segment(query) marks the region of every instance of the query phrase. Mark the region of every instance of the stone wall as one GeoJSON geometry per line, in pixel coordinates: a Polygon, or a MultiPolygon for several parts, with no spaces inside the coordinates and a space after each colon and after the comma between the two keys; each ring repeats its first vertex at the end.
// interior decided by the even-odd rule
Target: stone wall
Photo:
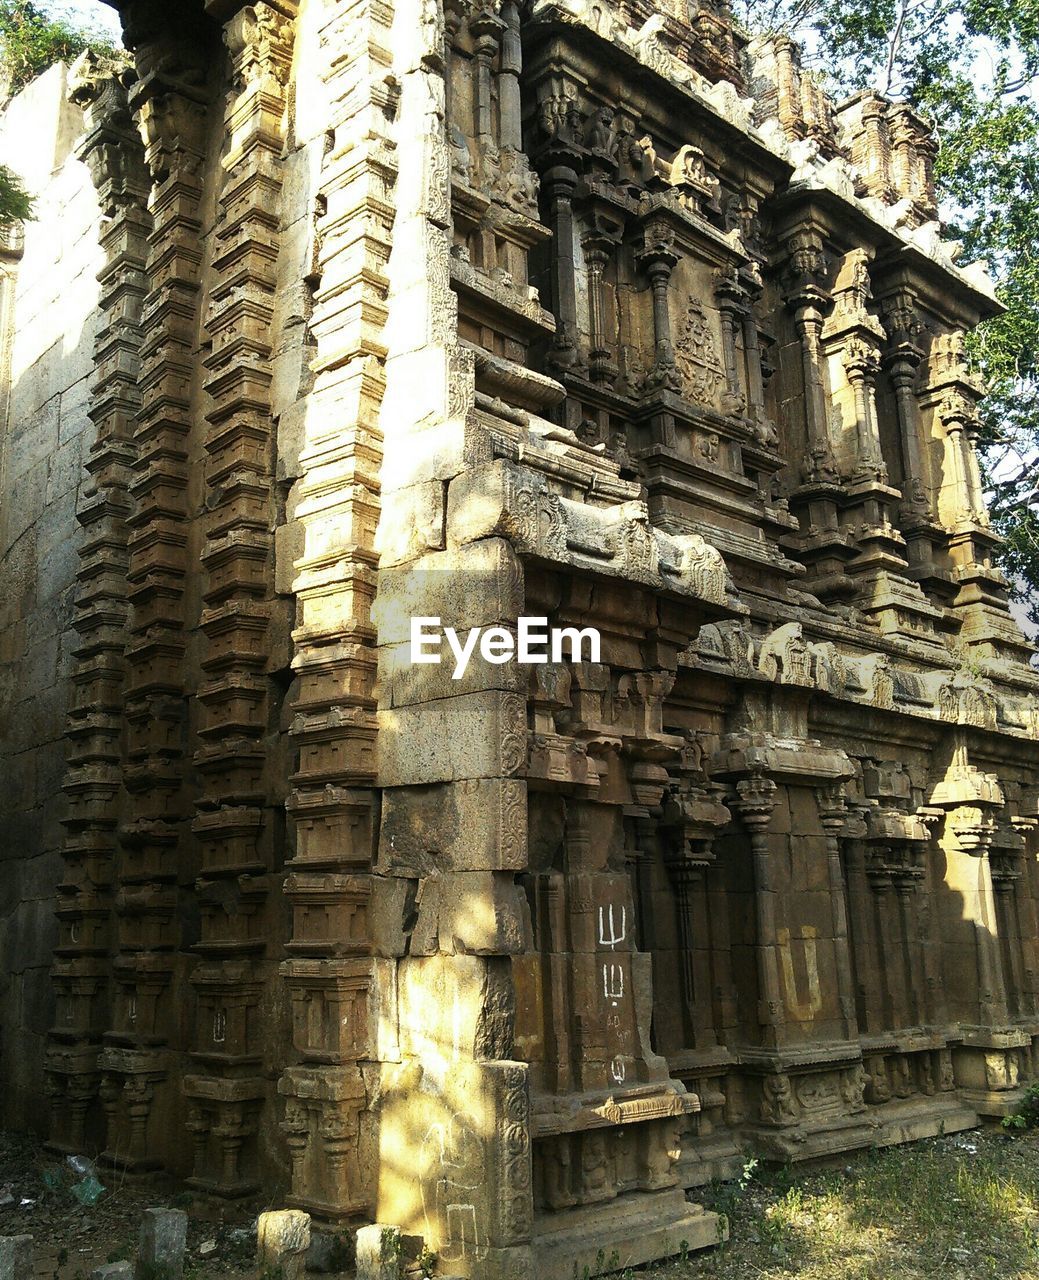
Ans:
{"type": "Polygon", "coordinates": [[[58,64],[16,97],[0,117],[0,156],[36,197],[36,217],[8,238],[2,257],[0,320],[5,379],[0,425],[0,707],[0,1078],[5,1082],[1,1104],[5,1120],[44,1126],[47,1105],[39,1087],[46,1037],[55,1009],[48,978],[57,936],[55,891],[62,874],[62,788],[66,749],[64,734],[75,633],[73,626],[79,533],[75,515],[84,477],[81,465],[93,439],[87,409],[99,291],[96,276],[101,261],[98,202],[88,171],[71,153],[82,126],[82,113],[67,101],[66,69],[58,64]]]}
{"type": "MultiPolygon", "coordinates": [[[[701,4],[693,21],[641,1],[189,0],[177,7],[117,0],[133,65],[80,59],[53,114],[80,123],[69,173],[95,189],[103,222],[63,269],[73,216],[38,244],[48,260],[18,279],[60,302],[74,342],[9,383],[82,388],[76,423],[90,419],[88,486],[62,500],[59,461],[71,421],[15,408],[7,452],[37,485],[36,545],[4,572],[41,634],[12,675],[19,697],[43,681],[44,605],[17,584],[48,572],[57,540],[77,637],[68,721],[55,996],[44,1068],[53,1143],[131,1175],[163,1169],[209,1199],[281,1198],[339,1226],[382,1222],[472,1280],[563,1280],[714,1243],[725,1226],[686,1193],[758,1156],[795,1161],[965,1127],[1011,1108],[1038,1067],[1039,681],[1009,610],[975,454],[980,392],[963,357],[963,332],[1000,309],[984,271],[960,264],[935,223],[931,140],[920,118],[871,94],[831,104],[786,41],[750,43],[721,4],[701,4]],[[514,629],[524,614],[601,631],[597,663],[417,667],[406,645],[411,615],[514,629]],[[98,276],[89,327],[76,318],[76,280],[98,276]]],[[[52,825],[15,851],[55,848],[59,747],[36,743],[24,756],[52,825]]],[[[20,860],[2,889],[20,921],[48,914],[20,860]]],[[[16,974],[55,937],[9,932],[16,974]]]]}

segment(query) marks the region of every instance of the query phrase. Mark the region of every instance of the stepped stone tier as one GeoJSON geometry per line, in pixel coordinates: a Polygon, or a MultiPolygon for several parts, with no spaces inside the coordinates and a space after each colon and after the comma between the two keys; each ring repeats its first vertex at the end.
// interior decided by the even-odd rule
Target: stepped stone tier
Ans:
{"type": "Polygon", "coordinates": [[[963,265],[936,223],[930,128],[908,106],[868,93],[831,103],[785,39],[750,40],[720,0],[658,5],[640,0],[118,0],[129,58],[56,69],[8,108],[5,138],[35,101],[41,218],[0,250],[6,389],[3,573],[6,846],[0,895],[7,1122],[36,1118],[45,1094],[54,1149],[96,1152],[111,1170],[165,1174],[215,1203],[261,1199],[436,1253],[440,1272],[480,1280],[568,1280],[718,1242],[727,1226],[696,1203],[695,1189],[757,1157],[799,1162],[961,1128],[1007,1112],[1039,1069],[1039,676],[1008,606],[975,453],[980,389],[967,369],[963,333],[1000,310],[984,269],[963,265]],[[537,617],[601,632],[599,661],[418,666],[409,660],[409,620],[418,615],[464,630],[537,617]],[[81,450],[59,494],[49,433],[81,450]],[[33,715],[60,695],[68,723],[35,732],[33,715]],[[44,311],[58,332],[32,347],[44,311]]]}

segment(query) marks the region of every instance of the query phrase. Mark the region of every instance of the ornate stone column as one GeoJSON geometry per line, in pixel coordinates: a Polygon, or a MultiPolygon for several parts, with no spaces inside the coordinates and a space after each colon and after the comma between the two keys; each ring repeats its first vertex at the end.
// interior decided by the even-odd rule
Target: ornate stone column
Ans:
{"type": "Polygon", "coordinates": [[[541,171],[542,190],[547,204],[549,226],[553,234],[552,247],[552,298],[557,327],[550,359],[556,366],[571,366],[577,359],[577,312],[575,244],[573,201],[579,175],[570,163],[553,163],[541,171]]]}
{"type": "Polygon", "coordinates": [[[880,451],[875,402],[875,381],[880,365],[876,352],[859,340],[852,339],[844,348],[843,364],[854,394],[858,450],[856,475],[883,483],[887,482],[887,470],[880,451]]]}
{"type": "Polygon", "coordinates": [[[840,840],[846,823],[847,807],[843,785],[838,783],[817,789],[820,819],[827,840],[827,860],[838,990],[838,997],[845,1037],[852,1040],[858,1034],[853,976],[849,946],[846,890],[840,852],[840,840]]]}
{"type": "MultiPolygon", "coordinates": [[[[748,398],[740,376],[737,346],[737,333],[743,338],[749,311],[746,295],[735,267],[715,273],[715,295],[718,305],[721,322],[723,357],[726,387],[722,395],[721,407],[724,413],[741,416],[747,409],[748,398]]],[[[756,329],[754,336],[755,351],[757,344],[756,329]]]]}
{"type": "Polygon", "coordinates": [[[792,314],[800,345],[803,384],[807,453],[803,479],[809,481],[835,479],[837,474],[829,432],[826,393],[823,381],[821,337],[825,313],[829,308],[830,300],[822,285],[826,271],[821,236],[808,229],[791,234],[785,245],[788,255],[783,278],[784,300],[788,311],[792,314]]]}
{"type": "Polygon", "coordinates": [[[950,389],[939,404],[939,416],[951,442],[950,457],[956,486],[961,497],[957,514],[960,522],[988,526],[988,516],[985,507],[981,477],[974,443],[980,427],[975,403],[961,392],[950,389]]]}
{"type": "Polygon", "coordinates": [[[476,11],[469,21],[469,29],[474,41],[474,68],[473,87],[475,130],[478,143],[483,148],[494,147],[494,132],[492,118],[492,64],[499,51],[503,35],[507,30],[506,23],[489,8],[481,8],[476,11]]]}
{"type": "Polygon", "coordinates": [[[861,125],[863,133],[862,161],[870,194],[884,199],[892,194],[890,167],[890,148],[886,124],[888,105],[884,98],[875,92],[864,96],[861,107],[861,125]]]}
{"type": "Polygon", "coordinates": [[[520,150],[522,146],[522,132],[520,78],[522,59],[519,8],[510,0],[505,0],[501,9],[501,16],[504,27],[501,38],[500,69],[498,83],[501,146],[520,150]]]}
{"type": "Polygon", "coordinates": [[[995,831],[994,814],[1003,807],[1006,798],[994,776],[985,774],[971,763],[964,702],[953,694],[946,699],[943,712],[954,725],[951,759],[933,789],[929,803],[946,812],[943,841],[946,857],[945,885],[962,896],[961,917],[968,922],[974,939],[978,980],[976,1008],[979,1025],[986,1028],[1002,1028],[1008,1020],[1007,1001],[1000,954],[991,861],[988,855],[995,831]]]}
{"type": "Polygon", "coordinates": [[[905,493],[903,497],[902,510],[904,516],[911,514],[926,517],[930,511],[926,494],[927,472],[920,440],[920,430],[913,387],[921,355],[918,349],[914,350],[896,342],[894,349],[890,350],[884,362],[894,390],[898,413],[905,493]]]}
{"type": "Polygon", "coordinates": [[[675,891],[678,910],[679,935],[682,954],[682,983],[693,1047],[699,1050],[713,1047],[720,1042],[714,1020],[713,993],[710,954],[716,945],[710,919],[707,890],[707,877],[714,858],[712,847],[716,831],[729,819],[729,811],[702,787],[687,783],[684,787],[673,787],[671,797],[665,801],[660,825],[667,841],[664,860],[675,891]]]}
{"type": "Polygon", "coordinates": [[[97,429],[85,464],[91,479],[82,492],[77,517],[84,531],[76,623],[79,635],[67,734],[65,876],[58,890],[59,941],[53,973],[58,1008],[46,1061],[52,1100],[51,1147],[78,1151],[102,1138],[101,1126],[87,1125],[97,1114],[98,1052],[102,1032],[111,1028],[111,968],[105,955],[114,945],[114,886],[119,852],[118,826],[125,815],[122,745],[129,607],[126,580],[133,467],[138,451],[132,434],[140,399],[141,312],[146,292],[145,266],[150,219],[147,204],[150,182],[122,80],[128,69],[86,53],[70,68],[69,99],[84,110],[85,131],[75,151],[91,173],[102,216],[101,308],[94,351],[95,375],[88,412],[97,429]],[[85,980],[95,993],[88,1002],[70,1001],[64,996],[85,980]]]}
{"type": "MultiPolygon", "coordinates": [[[[882,362],[895,396],[902,469],[902,500],[898,509],[899,526],[907,542],[910,571],[928,590],[937,591],[947,583],[936,574],[935,548],[942,540],[941,531],[934,518],[929,461],[924,447],[923,430],[915,384],[924,355],[918,341],[924,328],[916,317],[914,297],[907,291],[899,291],[885,297],[882,318],[888,339],[882,362]]],[[[947,599],[948,589],[941,592],[947,599]]]]}
{"type": "Polygon", "coordinates": [[[776,783],[760,774],[738,780],[733,807],[750,833],[755,886],[756,937],[755,948],[759,987],[758,1020],[765,1048],[778,1047],[786,1019],[780,977],[776,930],[776,891],[773,881],[768,832],[776,802],[776,783]]]}
{"type": "Polygon", "coordinates": [[[654,335],[654,361],[647,379],[648,385],[673,390],[681,388],[681,380],[676,366],[669,314],[668,288],[671,275],[679,259],[672,230],[660,222],[651,222],[645,227],[642,246],[636,255],[636,263],[645,273],[650,281],[654,335]]]}
{"type": "Polygon", "coordinates": [[[1006,985],[999,952],[998,933],[992,865],[988,853],[994,832],[994,823],[986,810],[973,802],[951,809],[947,821],[947,829],[961,853],[969,857],[975,875],[976,911],[972,922],[977,946],[979,981],[979,1009],[983,1022],[989,1026],[1003,1026],[1008,1020],[1006,985]]]}
{"type": "Polygon", "coordinates": [[[210,98],[210,60],[218,50],[214,27],[197,4],[180,11],[134,4],[126,10],[124,35],[134,54],[137,76],[127,92],[151,180],[146,294],[141,311],[139,403],[134,412],[135,448],[128,536],[127,595],[130,602],[121,771],[128,796],[117,864],[115,976],[120,990],[100,1060],[113,1099],[112,1126],[102,1160],[131,1170],[181,1164],[181,1153],[167,1126],[181,1106],[175,1054],[183,1050],[178,1010],[190,993],[183,980],[189,966],[178,959],[182,922],[175,909],[178,882],[194,874],[196,853],[191,827],[190,787],[196,776],[191,751],[189,649],[196,585],[193,569],[194,507],[191,462],[200,446],[199,414],[195,398],[201,290],[204,178],[210,98]],[[149,1003],[149,986],[164,993],[149,1003]]]}
{"type": "Polygon", "coordinates": [[[900,975],[895,969],[894,958],[902,955],[899,921],[896,917],[896,896],[894,882],[889,864],[890,848],[883,845],[872,845],[867,865],[867,872],[872,889],[876,931],[880,944],[881,985],[887,1014],[885,1021],[888,1029],[904,1028],[908,1022],[904,972],[900,975]]]}
{"type": "MultiPolygon", "coordinates": [[[[421,24],[416,6],[406,38],[391,31],[396,6],[347,0],[318,6],[319,27],[300,75],[313,78],[331,126],[310,204],[314,256],[308,336],[314,378],[300,407],[299,468],[291,496],[301,540],[287,567],[296,604],[290,734],[296,759],[286,809],[295,830],[294,856],[285,865],[284,895],[292,907],[292,938],[280,971],[291,1012],[292,1058],[277,1082],[286,1109],[281,1126],[292,1154],[291,1203],[341,1224],[371,1220],[377,1195],[377,1161],[358,1157],[363,1137],[378,1146],[364,1119],[371,1101],[360,1064],[377,1058],[368,1013],[376,998],[367,926],[374,842],[375,704],[372,690],[376,660],[371,606],[375,591],[375,529],[379,508],[377,481],[382,455],[379,415],[385,385],[383,320],[389,283],[389,225],[399,216],[404,240],[412,210],[395,186],[397,163],[414,179],[409,201],[422,189],[441,226],[448,221],[449,164],[442,95],[412,95],[390,167],[386,142],[405,74],[392,78],[390,52],[398,41],[410,56],[409,74],[427,66],[443,67],[443,28],[432,9],[421,24]],[[427,137],[440,147],[439,154],[426,154],[427,137]]],[[[417,332],[425,333],[435,322],[427,296],[409,308],[417,332]]],[[[437,286],[447,273],[416,260],[416,270],[437,286]]]]}
{"type": "Polygon", "coordinates": [[[270,674],[271,648],[289,631],[290,619],[278,616],[277,596],[265,572],[275,556],[270,513],[276,508],[272,388],[275,287],[279,250],[277,211],[283,192],[283,152],[288,133],[288,83],[294,43],[295,0],[259,0],[232,15],[222,31],[231,66],[231,91],[225,101],[225,135],[205,325],[212,347],[204,359],[207,396],[204,481],[205,506],[201,622],[200,748],[195,757],[207,782],[193,826],[201,853],[200,879],[201,935],[194,948],[200,960],[191,976],[199,1007],[191,1041],[197,1068],[183,1083],[192,1107],[213,1129],[192,1183],[226,1197],[247,1194],[259,1184],[258,1130],[262,1108],[274,1105],[273,1090],[262,1068],[267,1050],[263,1029],[272,1011],[276,958],[267,952],[269,875],[280,865],[274,804],[284,801],[284,789],[268,770],[269,725],[280,713],[280,691],[270,674]]]}
{"type": "Polygon", "coordinates": [[[781,35],[774,38],[773,45],[776,67],[776,79],[778,95],[777,112],[779,121],[788,137],[795,138],[804,137],[804,123],[802,117],[800,83],[800,55],[798,46],[789,36],[781,35]]]}
{"type": "Polygon", "coordinates": [[[623,225],[620,221],[592,210],[591,225],[582,235],[582,245],[588,280],[589,329],[590,335],[588,356],[590,377],[597,382],[612,382],[617,376],[618,368],[606,335],[606,316],[604,292],[604,275],[618,244],[623,225]]]}

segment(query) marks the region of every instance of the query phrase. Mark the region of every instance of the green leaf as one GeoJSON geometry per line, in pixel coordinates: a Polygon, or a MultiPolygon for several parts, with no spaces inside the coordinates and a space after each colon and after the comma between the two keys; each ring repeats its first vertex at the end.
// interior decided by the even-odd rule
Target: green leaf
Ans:
{"type": "Polygon", "coordinates": [[[943,215],[952,235],[964,241],[965,257],[987,259],[1007,314],[986,322],[969,340],[970,353],[991,391],[983,406],[982,458],[996,528],[1007,540],[1000,564],[1039,623],[1039,256],[1035,244],[1039,220],[1039,0],[771,0],[737,0],[737,13],[752,32],[785,31],[806,45],[805,65],[816,72],[836,99],[866,86],[905,99],[934,123],[939,149],[934,173],[943,215]]]}

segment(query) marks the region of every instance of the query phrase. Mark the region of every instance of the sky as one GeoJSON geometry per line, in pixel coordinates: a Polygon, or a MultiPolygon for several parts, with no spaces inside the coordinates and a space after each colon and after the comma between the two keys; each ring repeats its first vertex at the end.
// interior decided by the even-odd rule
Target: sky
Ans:
{"type": "Polygon", "coordinates": [[[47,0],[44,8],[58,16],[69,16],[103,28],[117,36],[120,30],[118,18],[113,8],[99,0],[47,0]]]}

